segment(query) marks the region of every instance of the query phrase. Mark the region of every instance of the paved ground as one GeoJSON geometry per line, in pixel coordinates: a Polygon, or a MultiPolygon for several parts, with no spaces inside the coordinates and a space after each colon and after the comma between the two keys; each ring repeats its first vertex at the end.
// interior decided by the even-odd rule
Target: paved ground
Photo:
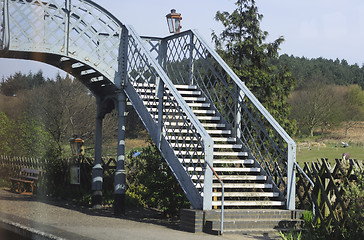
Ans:
{"type": "MultiPolygon", "coordinates": [[[[151,240],[156,239],[160,240],[167,239],[179,240],[185,239],[192,240],[199,239],[239,240],[268,239],[263,237],[257,237],[242,235],[225,234],[222,236],[214,236],[202,233],[195,234],[184,232],[179,230],[178,221],[170,221],[162,217],[160,213],[156,211],[143,209],[127,209],[127,215],[121,218],[117,218],[113,216],[111,209],[106,209],[96,210],[78,207],[64,201],[49,201],[12,193],[4,189],[0,189],[0,227],[5,228],[9,227],[20,229],[23,231],[34,232],[41,239],[59,239],[106,239],[110,240],[117,239],[146,239],[151,240]]],[[[5,239],[5,231],[0,231],[0,239],[5,239]]]]}

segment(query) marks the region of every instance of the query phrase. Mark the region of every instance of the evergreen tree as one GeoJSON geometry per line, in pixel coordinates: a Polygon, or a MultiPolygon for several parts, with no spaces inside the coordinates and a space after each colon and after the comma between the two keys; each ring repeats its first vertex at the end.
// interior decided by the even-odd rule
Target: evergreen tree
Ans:
{"type": "Polygon", "coordinates": [[[288,119],[290,108],[286,101],[294,85],[294,80],[288,68],[284,66],[279,68],[271,64],[273,59],[278,59],[278,52],[280,44],[284,41],[284,37],[280,37],[270,44],[265,42],[269,32],[260,30],[260,25],[263,15],[259,13],[254,0],[239,0],[235,3],[237,7],[232,13],[217,11],[215,19],[223,24],[225,28],[221,34],[212,33],[213,40],[215,41],[217,51],[228,64],[232,68],[239,78],[243,80],[247,86],[280,124],[290,133],[295,133],[295,122],[288,119]]]}

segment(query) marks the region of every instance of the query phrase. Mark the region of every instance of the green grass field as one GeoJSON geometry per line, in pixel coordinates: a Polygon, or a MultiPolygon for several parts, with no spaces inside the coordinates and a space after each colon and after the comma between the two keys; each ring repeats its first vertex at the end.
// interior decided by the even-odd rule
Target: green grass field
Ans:
{"type": "Polygon", "coordinates": [[[332,163],[333,163],[335,159],[341,159],[343,153],[349,153],[351,159],[364,160],[364,146],[356,145],[350,145],[345,148],[341,146],[335,146],[335,144],[326,144],[326,146],[311,146],[310,150],[307,146],[303,147],[298,144],[297,147],[297,162],[299,163],[316,161],[317,159],[326,158],[332,163]]]}

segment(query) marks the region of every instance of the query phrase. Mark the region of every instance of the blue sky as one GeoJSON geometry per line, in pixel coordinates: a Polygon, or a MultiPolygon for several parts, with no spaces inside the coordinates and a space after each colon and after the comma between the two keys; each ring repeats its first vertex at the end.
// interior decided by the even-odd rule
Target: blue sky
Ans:
{"type": "MultiPolygon", "coordinates": [[[[264,17],[260,28],[270,33],[268,41],[272,41],[280,36],[284,36],[285,41],[281,46],[281,54],[285,53],[296,56],[309,58],[346,59],[350,65],[356,63],[361,67],[364,63],[364,0],[306,0],[302,1],[294,0],[256,0],[259,11],[264,17]]],[[[95,0],[95,2],[102,6],[118,18],[125,24],[132,25],[140,35],[159,36],[167,36],[168,32],[165,16],[174,7],[182,16],[182,30],[196,29],[210,42],[211,31],[221,32],[222,28],[221,24],[213,19],[218,10],[232,12],[235,8],[235,0],[184,0],[180,1],[162,0],[95,0]]],[[[6,60],[0,59],[0,77],[6,77],[20,70],[25,73],[30,71],[36,72],[41,68],[47,77],[54,77],[59,70],[44,64],[34,62],[15,60],[6,60]]]]}

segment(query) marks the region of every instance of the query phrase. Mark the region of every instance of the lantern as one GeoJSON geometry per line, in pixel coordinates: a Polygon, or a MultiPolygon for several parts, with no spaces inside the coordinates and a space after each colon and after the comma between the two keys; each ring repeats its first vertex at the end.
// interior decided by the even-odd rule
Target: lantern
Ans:
{"type": "Polygon", "coordinates": [[[167,21],[168,26],[170,33],[179,33],[181,28],[182,28],[181,23],[182,18],[180,13],[176,13],[176,10],[172,8],[171,13],[170,13],[166,15],[167,21]]]}
{"type": "Polygon", "coordinates": [[[70,144],[73,156],[83,156],[84,154],[84,145],[83,147],[84,141],[80,138],[74,137],[70,139],[70,144]]]}

